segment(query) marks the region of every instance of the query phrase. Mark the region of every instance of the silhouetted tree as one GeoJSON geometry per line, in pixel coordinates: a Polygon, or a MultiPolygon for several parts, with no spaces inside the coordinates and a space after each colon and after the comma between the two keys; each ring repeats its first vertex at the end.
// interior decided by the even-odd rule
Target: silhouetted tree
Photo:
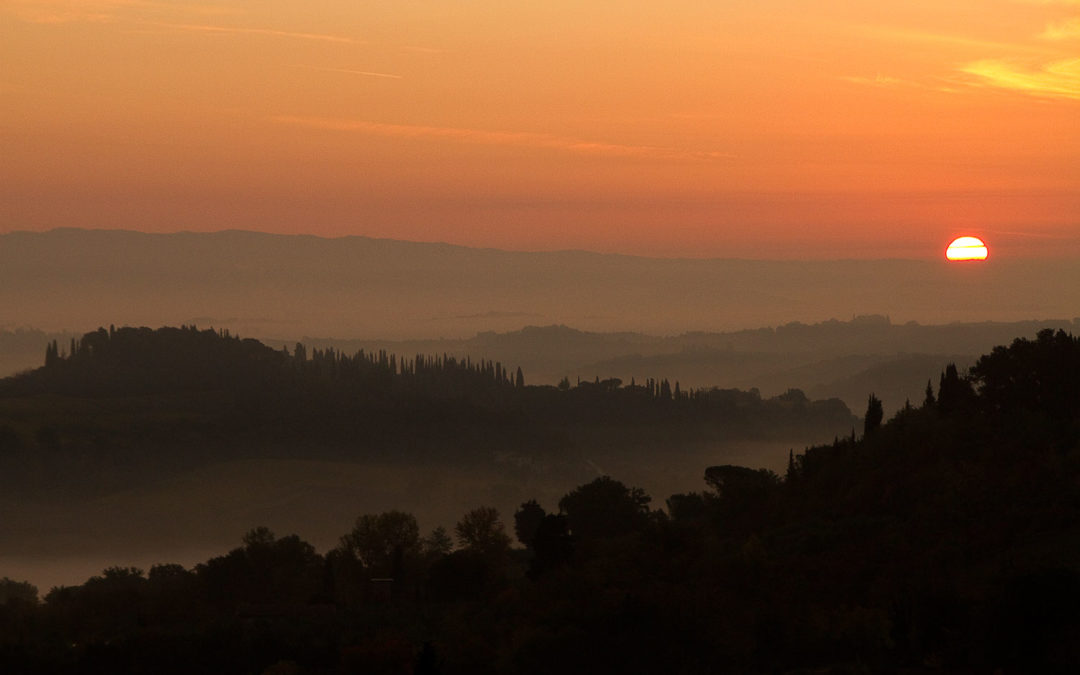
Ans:
{"type": "Polygon", "coordinates": [[[937,408],[945,414],[952,414],[969,408],[974,398],[974,392],[970,382],[966,379],[961,378],[955,365],[950,363],[941,375],[938,393],[937,408]]]}
{"type": "Polygon", "coordinates": [[[709,466],[705,472],[705,482],[714,489],[717,495],[724,504],[748,507],[770,494],[780,483],[778,475],[766,469],[751,469],[746,467],[731,465],[709,466]]]}
{"type": "Polygon", "coordinates": [[[419,527],[414,516],[408,513],[393,510],[377,514],[366,514],[359,517],[351,531],[342,537],[341,544],[343,549],[352,553],[370,570],[373,576],[383,576],[396,577],[402,574],[408,561],[416,557],[420,551],[419,527]]]}
{"type": "Polygon", "coordinates": [[[462,548],[488,558],[496,558],[505,554],[509,550],[510,540],[500,519],[497,509],[490,507],[478,507],[465,514],[455,527],[455,533],[462,548]]]}
{"type": "Polygon", "coordinates": [[[616,536],[641,528],[648,522],[650,497],[639,487],[629,487],[608,476],[602,476],[587,484],[580,486],[563,497],[559,502],[560,510],[566,514],[571,532],[582,541],[616,536]]]}
{"type": "Polygon", "coordinates": [[[324,562],[311,545],[295,535],[278,538],[267,527],[257,527],[243,535],[243,546],[196,567],[196,574],[212,602],[219,607],[236,607],[239,603],[278,604],[294,604],[305,603],[320,592],[322,586],[324,562]]]}
{"type": "Polygon", "coordinates": [[[55,339],[47,344],[45,358],[45,367],[50,368],[56,365],[60,358],[58,344],[55,339]]]}
{"type": "Polygon", "coordinates": [[[666,501],[668,513],[672,521],[679,523],[697,522],[701,520],[707,515],[709,508],[709,496],[699,493],[689,493],[685,494],[673,494],[666,501]]]}
{"type": "Polygon", "coordinates": [[[1016,412],[1022,410],[1041,413],[1058,422],[1074,421],[1080,418],[1080,338],[1074,337],[1060,330],[1056,332],[1048,329],[1039,332],[1035,340],[1017,339],[1008,347],[998,346],[978,360],[971,373],[987,411],[996,414],[1016,412]]]}
{"type": "Polygon", "coordinates": [[[567,517],[563,515],[555,515],[549,514],[542,519],[537,528],[533,541],[534,557],[530,564],[529,574],[534,578],[549,571],[564,566],[572,559],[574,552],[574,539],[570,532],[567,517]]]}
{"type": "Polygon", "coordinates": [[[426,537],[421,540],[421,548],[424,555],[430,558],[444,556],[450,553],[453,548],[453,542],[445,527],[439,525],[426,537]]]}
{"type": "Polygon", "coordinates": [[[38,588],[27,582],[21,582],[10,579],[6,576],[0,579],[0,605],[4,605],[13,601],[34,604],[38,603],[38,588]]]}
{"type": "Polygon", "coordinates": [[[868,400],[868,404],[864,419],[864,436],[868,436],[875,432],[881,425],[884,417],[883,404],[874,394],[870,394],[868,400]]]}
{"type": "Polygon", "coordinates": [[[516,537],[520,543],[528,549],[532,549],[537,528],[546,515],[545,511],[536,500],[533,499],[523,503],[514,513],[514,525],[516,537]]]}

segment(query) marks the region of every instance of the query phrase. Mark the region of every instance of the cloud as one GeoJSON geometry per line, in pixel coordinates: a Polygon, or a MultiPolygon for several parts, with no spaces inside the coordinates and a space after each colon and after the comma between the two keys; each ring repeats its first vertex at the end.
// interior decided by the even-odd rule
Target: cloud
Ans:
{"type": "Polygon", "coordinates": [[[922,86],[917,83],[883,75],[879,73],[873,77],[853,76],[839,76],[842,80],[857,84],[882,87],[895,86],[922,86]]]}
{"type": "MultiPolygon", "coordinates": [[[[1026,41],[1002,42],[961,35],[877,26],[860,26],[861,30],[886,39],[935,44],[956,48],[956,52],[967,55],[956,60],[961,65],[952,67],[954,73],[959,72],[961,76],[937,76],[937,80],[946,85],[905,81],[879,75],[874,78],[850,76],[840,79],[859,84],[882,87],[899,86],[921,86],[948,93],[957,93],[974,88],[996,88],[1043,98],[1080,99],[1080,58],[1047,42],[1080,38],[1080,17],[1049,24],[1041,36],[1029,35],[1026,41]]],[[[1080,5],[1080,0],[1017,0],[1029,4],[1060,5],[1080,5]]]]}
{"type": "Polygon", "coordinates": [[[81,22],[104,23],[120,20],[122,13],[143,10],[158,10],[177,13],[213,16],[239,14],[240,10],[204,4],[187,4],[180,2],[163,2],[159,0],[8,0],[4,9],[25,21],[33,23],[62,23],[81,22]]]}
{"type": "Polygon", "coordinates": [[[1075,241],[1075,236],[1071,235],[1061,235],[1044,233],[1028,231],[1024,232],[988,229],[983,231],[993,234],[1000,234],[1009,236],[1066,241],[1075,241]]]}
{"type": "Polygon", "coordinates": [[[1042,97],[1080,100],[1080,57],[1051,62],[1042,66],[1025,68],[1011,61],[999,59],[987,59],[974,62],[962,67],[961,71],[977,78],[980,84],[1042,97]]]}
{"type": "Polygon", "coordinates": [[[402,75],[391,74],[378,72],[357,70],[340,68],[324,67],[302,65],[298,65],[294,67],[325,72],[349,74],[357,75],[376,78],[395,79],[402,79],[402,75]]]}
{"type": "Polygon", "coordinates": [[[325,130],[357,133],[387,137],[423,139],[428,138],[443,139],[466,143],[489,145],[502,145],[537,148],[585,154],[633,158],[700,160],[731,159],[735,156],[729,153],[709,151],[693,151],[655,146],[642,146],[607,143],[529,132],[495,131],[433,126],[391,124],[349,119],[293,116],[278,116],[271,119],[277,123],[325,130]]]}
{"type": "Polygon", "coordinates": [[[226,26],[210,24],[148,20],[146,15],[217,16],[244,14],[242,10],[202,4],[187,4],[180,2],[163,2],[159,0],[9,0],[9,4],[3,8],[25,21],[36,23],[122,23],[181,31],[226,34],[257,35],[353,44],[358,43],[354,39],[336,35],[279,30],[259,27],[226,26]]]}
{"type": "Polygon", "coordinates": [[[915,30],[901,29],[883,26],[864,26],[856,27],[861,32],[885,39],[915,42],[939,44],[976,49],[984,51],[1011,52],[1046,53],[1047,49],[1043,46],[1014,42],[1005,42],[986,40],[960,35],[915,30]]]}
{"type": "Polygon", "coordinates": [[[285,31],[275,29],[194,24],[152,22],[144,21],[139,24],[185,31],[224,34],[259,35],[331,42],[358,44],[356,40],[347,37],[325,34],[285,31]]]}
{"type": "Polygon", "coordinates": [[[1051,40],[1055,41],[1080,38],[1080,17],[1076,17],[1048,25],[1040,37],[1047,40],[1051,40]]]}

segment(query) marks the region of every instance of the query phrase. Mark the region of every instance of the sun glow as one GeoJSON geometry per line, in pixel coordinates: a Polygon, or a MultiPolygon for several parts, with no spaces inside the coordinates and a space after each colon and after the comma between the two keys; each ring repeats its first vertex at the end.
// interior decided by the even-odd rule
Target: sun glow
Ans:
{"type": "Polygon", "coordinates": [[[946,251],[946,256],[949,261],[956,261],[985,260],[988,256],[988,250],[984,242],[979,238],[968,236],[964,236],[955,239],[950,243],[946,251]]]}

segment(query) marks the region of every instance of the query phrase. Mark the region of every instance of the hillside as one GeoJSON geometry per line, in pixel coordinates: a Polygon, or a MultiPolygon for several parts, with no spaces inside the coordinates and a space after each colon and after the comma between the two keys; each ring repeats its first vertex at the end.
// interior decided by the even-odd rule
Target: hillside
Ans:
{"type": "Polygon", "coordinates": [[[1074,672],[1080,664],[1080,499],[1080,338],[1047,330],[984,354],[965,375],[949,367],[924,399],[886,421],[869,413],[861,434],[792,454],[785,475],[719,463],[703,469],[706,490],[669,496],[663,509],[642,489],[604,476],[569,489],[556,501],[526,501],[511,515],[480,507],[464,512],[451,540],[446,530],[423,536],[411,514],[390,510],[361,514],[333,548],[322,554],[296,535],[279,537],[265,528],[251,528],[240,546],[192,567],[112,568],[76,587],[51,590],[39,604],[35,588],[6,579],[0,585],[0,664],[26,673],[48,672],[61,663],[109,671],[141,658],[163,672],[286,669],[292,672],[592,673],[606,671],[642,673],[862,673],[1074,672]],[[510,526],[524,548],[511,549],[510,526]]]}
{"type": "Polygon", "coordinates": [[[995,345],[1048,328],[1076,330],[1080,320],[1053,320],[925,325],[914,322],[898,324],[879,314],[844,321],[832,320],[810,324],[794,322],[772,327],[713,333],[694,332],[664,337],[633,333],[596,333],[563,326],[532,326],[504,333],[486,332],[469,339],[386,341],[303,337],[308,348],[450,354],[458,358],[491,359],[520,364],[530,375],[531,382],[552,384],[567,376],[572,380],[616,377],[626,381],[661,373],[690,387],[755,388],[770,397],[794,388],[810,391],[818,398],[841,398],[853,411],[863,408],[867,392],[877,392],[890,413],[902,407],[906,399],[921,400],[927,377],[936,377],[950,362],[966,367],[995,345]]]}
{"type": "MultiPolygon", "coordinates": [[[[586,380],[561,388],[529,384],[529,374],[496,361],[296,347],[279,349],[214,330],[122,328],[96,330],[68,344],[50,343],[43,367],[0,381],[0,470],[9,482],[0,496],[0,568],[24,571],[39,583],[69,583],[85,574],[87,562],[127,553],[139,560],[163,557],[185,561],[232,540],[253,516],[280,529],[306,523],[301,516],[333,505],[338,517],[384,496],[436,523],[448,525],[474,494],[506,510],[525,492],[551,496],[564,486],[604,472],[617,472],[661,493],[691,488],[696,466],[718,459],[780,469],[788,451],[848,433],[859,421],[840,400],[809,401],[800,391],[769,398],[750,391],[690,389],[660,377],[628,382],[586,380]]],[[[304,529],[320,547],[336,540],[340,520],[326,517],[304,529]]]]}
{"type": "MultiPolygon", "coordinates": [[[[151,435],[158,432],[158,418],[167,417],[177,429],[223,440],[320,439],[332,445],[362,448],[407,437],[424,446],[426,437],[444,447],[460,433],[463,439],[492,427],[512,429],[516,443],[526,447],[548,429],[627,428],[643,433],[720,437],[778,437],[811,429],[818,433],[840,430],[855,420],[841,401],[810,401],[798,390],[771,398],[733,389],[681,387],[678,381],[652,377],[638,382],[613,379],[561,383],[559,387],[527,384],[524,372],[496,361],[461,359],[448,355],[399,355],[384,351],[347,354],[330,348],[309,350],[302,344],[275,350],[254,339],[241,339],[226,332],[191,328],[100,328],[63,347],[55,340],[46,349],[44,366],[0,381],[0,399],[7,408],[35,409],[36,401],[50,401],[39,409],[42,416],[55,418],[63,408],[90,401],[96,405],[84,424],[96,427],[98,445],[129,427],[151,435]],[[96,422],[114,415],[131,417],[128,423],[106,428],[96,422]]],[[[84,428],[70,419],[63,422],[77,437],[84,428]]],[[[34,422],[24,414],[10,419],[26,428],[34,422]]],[[[40,446],[47,434],[41,426],[32,435],[40,446]]],[[[11,444],[22,444],[17,431],[11,444]]]]}

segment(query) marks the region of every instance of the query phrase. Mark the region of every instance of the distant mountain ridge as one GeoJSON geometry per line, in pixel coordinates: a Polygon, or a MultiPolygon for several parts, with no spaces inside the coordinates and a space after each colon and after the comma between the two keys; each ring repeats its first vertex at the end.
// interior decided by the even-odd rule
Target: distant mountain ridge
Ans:
{"type": "Polygon", "coordinates": [[[980,267],[949,265],[941,261],[895,260],[778,261],[723,259],[657,259],[574,251],[530,253],[357,237],[333,239],[239,231],[200,233],[149,234],[128,231],[63,229],[46,232],[16,232],[0,235],[0,325],[30,325],[47,331],[92,329],[104,322],[131,325],[177,325],[198,317],[218,317],[243,334],[294,339],[306,335],[391,339],[457,337],[483,332],[519,330],[524,323],[572,325],[591,331],[671,335],[871,314],[888,314],[899,322],[1010,321],[1051,316],[1074,317],[1080,307],[1080,266],[1071,260],[1025,261],[994,260],[980,267]]]}

